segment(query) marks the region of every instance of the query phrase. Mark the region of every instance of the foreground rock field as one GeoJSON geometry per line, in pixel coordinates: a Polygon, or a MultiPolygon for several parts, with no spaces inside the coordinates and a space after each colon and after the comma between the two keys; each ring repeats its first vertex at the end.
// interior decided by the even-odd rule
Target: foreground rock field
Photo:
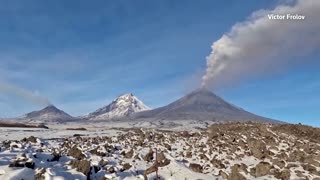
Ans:
{"type": "Polygon", "coordinates": [[[0,180],[10,179],[25,180],[34,179],[38,180],[65,179],[95,179],[99,180],[110,179],[156,179],[156,166],[158,166],[159,179],[183,180],[206,179],[210,180],[217,179],[239,180],[250,179],[303,179],[320,180],[320,129],[299,125],[273,125],[247,122],[249,123],[234,123],[213,125],[207,129],[202,129],[195,131],[175,131],[155,129],[125,128],[118,128],[118,135],[108,136],[87,137],[77,134],[72,137],[51,139],[39,138],[31,136],[17,141],[1,141],[0,146],[0,180]]]}

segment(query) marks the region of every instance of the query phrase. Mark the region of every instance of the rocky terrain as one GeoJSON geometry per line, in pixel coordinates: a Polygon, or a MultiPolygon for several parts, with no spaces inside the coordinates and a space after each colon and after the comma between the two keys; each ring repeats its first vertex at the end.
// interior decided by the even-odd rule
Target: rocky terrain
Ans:
{"type": "Polygon", "coordinates": [[[95,137],[82,136],[81,134],[75,134],[71,137],[50,139],[31,137],[24,138],[20,140],[2,141],[0,152],[0,179],[34,179],[38,180],[47,179],[95,179],[99,180],[110,179],[155,179],[156,175],[155,171],[158,167],[159,179],[184,179],[225,179],[229,180],[256,179],[312,179],[316,180],[320,179],[320,129],[299,125],[292,125],[288,124],[276,125],[248,122],[242,123],[215,124],[206,129],[199,129],[195,131],[176,131],[160,129],[124,128],[117,128],[118,134],[108,136],[101,134],[95,137]]]}

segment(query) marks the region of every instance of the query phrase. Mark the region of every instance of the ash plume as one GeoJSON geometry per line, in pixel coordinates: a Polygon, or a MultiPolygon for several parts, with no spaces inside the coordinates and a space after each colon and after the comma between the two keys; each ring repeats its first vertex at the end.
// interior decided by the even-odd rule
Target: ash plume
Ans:
{"type": "Polygon", "coordinates": [[[47,106],[51,104],[49,100],[45,97],[44,97],[37,93],[33,92],[30,91],[19,87],[17,87],[13,85],[5,83],[0,83],[0,91],[2,91],[13,94],[17,96],[21,97],[26,100],[32,103],[42,106],[47,106]]]}
{"type": "Polygon", "coordinates": [[[301,64],[307,61],[303,58],[299,58],[313,53],[320,48],[320,0],[297,0],[290,4],[278,5],[274,10],[261,10],[254,12],[246,21],[235,24],[228,33],[225,33],[220,39],[213,43],[211,53],[207,58],[207,68],[202,80],[202,87],[215,87],[228,84],[251,77],[273,73],[275,71],[280,71],[284,68],[289,67],[294,64],[301,64]],[[302,15],[306,18],[298,20],[287,19],[288,14],[293,15],[302,15]],[[285,15],[284,20],[276,19],[269,19],[271,15],[285,15]]]}

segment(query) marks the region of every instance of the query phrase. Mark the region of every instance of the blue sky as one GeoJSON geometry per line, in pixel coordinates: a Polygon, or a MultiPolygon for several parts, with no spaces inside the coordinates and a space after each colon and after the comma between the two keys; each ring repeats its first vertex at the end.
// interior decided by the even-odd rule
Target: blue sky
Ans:
{"type": "MultiPolygon", "coordinates": [[[[0,0],[0,82],[24,89],[46,97],[56,106],[73,115],[81,115],[92,111],[108,103],[117,96],[123,93],[132,92],[148,105],[154,108],[165,105],[197,87],[200,83],[201,76],[204,72],[206,65],[205,59],[211,51],[210,46],[236,23],[245,19],[253,12],[260,9],[269,9],[274,7],[280,2],[275,0],[219,1],[205,0],[199,1],[187,0],[183,1],[169,0],[158,1],[142,0],[133,1],[127,0],[100,0],[90,1],[74,0],[64,1],[60,0],[52,1],[46,1],[0,0]]],[[[309,56],[313,63],[289,69],[283,72],[263,77],[259,77],[215,90],[216,93],[232,103],[256,114],[295,123],[299,122],[320,127],[320,99],[318,93],[320,89],[320,77],[318,56],[309,56]]],[[[5,91],[0,89],[0,117],[14,117],[43,107],[11,92],[5,91]]]]}

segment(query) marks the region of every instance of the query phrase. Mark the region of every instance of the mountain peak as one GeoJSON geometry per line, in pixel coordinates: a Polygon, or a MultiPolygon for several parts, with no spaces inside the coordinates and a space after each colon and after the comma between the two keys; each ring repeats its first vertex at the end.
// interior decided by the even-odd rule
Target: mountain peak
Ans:
{"type": "Polygon", "coordinates": [[[130,115],[133,113],[143,111],[151,109],[147,106],[135,96],[131,93],[127,93],[119,96],[106,106],[103,107],[88,115],[87,118],[97,120],[104,120],[108,119],[117,118],[130,115]]]}
{"type": "Polygon", "coordinates": [[[132,96],[130,97],[134,96],[133,93],[127,93],[117,96],[120,97],[129,97],[132,96]]]}
{"type": "Polygon", "coordinates": [[[45,121],[43,122],[52,121],[65,121],[72,120],[73,118],[73,117],[51,104],[44,108],[38,111],[34,111],[29,113],[24,116],[24,119],[36,121],[45,121]]]}
{"type": "Polygon", "coordinates": [[[187,93],[187,97],[189,95],[209,95],[216,96],[213,92],[206,88],[202,87],[203,88],[199,88],[193,91],[188,94],[187,93]]]}
{"type": "Polygon", "coordinates": [[[115,100],[114,98],[113,103],[114,101],[118,101],[122,99],[129,100],[129,101],[133,99],[133,98],[137,98],[132,94],[134,93],[126,93],[121,95],[119,95],[115,100]]]}
{"type": "Polygon", "coordinates": [[[196,89],[192,92],[209,92],[213,93],[206,87],[201,87],[196,89]]]}
{"type": "Polygon", "coordinates": [[[152,110],[138,113],[133,116],[134,119],[150,119],[181,120],[205,120],[221,122],[240,121],[248,121],[250,120],[254,121],[271,122],[275,122],[275,121],[255,115],[237,107],[227,102],[223,99],[215,94],[207,88],[200,88],[193,91],[181,98],[165,106],[152,110]]]}
{"type": "Polygon", "coordinates": [[[235,107],[231,107],[232,105],[228,103],[218,96],[211,91],[205,88],[200,88],[193,91],[176,101],[176,105],[179,104],[186,106],[187,104],[195,106],[204,106],[200,108],[202,108],[207,109],[224,106],[225,107],[227,106],[233,108],[235,107]]]}
{"type": "Polygon", "coordinates": [[[51,104],[42,109],[43,110],[55,110],[53,111],[60,110],[58,108],[51,104]]]}

